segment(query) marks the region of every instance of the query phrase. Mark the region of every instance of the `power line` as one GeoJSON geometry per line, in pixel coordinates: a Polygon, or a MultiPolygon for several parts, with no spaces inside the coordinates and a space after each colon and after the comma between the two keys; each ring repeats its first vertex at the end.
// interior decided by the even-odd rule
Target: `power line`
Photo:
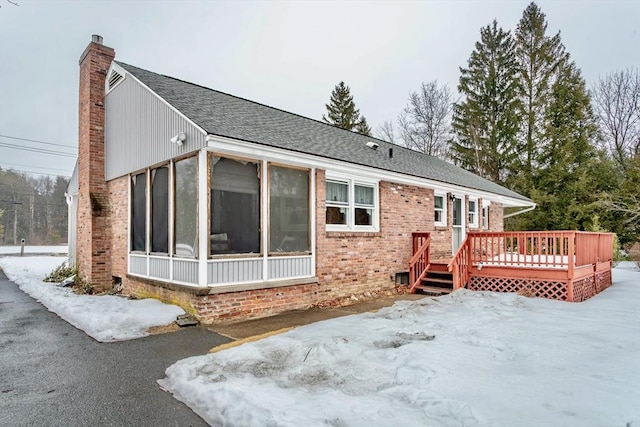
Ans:
{"type": "Polygon", "coordinates": [[[68,175],[64,175],[52,173],[48,173],[31,171],[20,169],[10,169],[10,170],[22,172],[27,174],[38,175],[58,176],[60,176],[66,178],[70,178],[70,176],[68,175]]]}
{"type": "Polygon", "coordinates": [[[30,147],[25,147],[13,144],[0,143],[0,147],[5,147],[18,150],[35,152],[43,154],[48,154],[62,156],[71,157],[73,158],[78,157],[74,154],[61,152],[62,151],[49,150],[30,147]]]}
{"type": "Polygon", "coordinates": [[[71,149],[77,150],[77,148],[76,147],[62,144],[59,144],[48,142],[36,140],[24,138],[0,134],[0,137],[17,140],[32,142],[48,145],[65,147],[71,149]]]}
{"type": "Polygon", "coordinates": [[[64,175],[52,173],[46,173],[42,172],[30,171],[22,169],[11,168],[6,170],[12,171],[23,172],[23,173],[39,175],[58,176],[64,177],[66,178],[70,178],[70,176],[68,175],[64,175]]]}
{"type": "Polygon", "coordinates": [[[39,166],[35,166],[22,164],[11,163],[5,162],[0,161],[0,163],[5,164],[3,165],[18,166],[27,167],[31,168],[35,168],[51,170],[56,170],[61,171],[68,172],[68,169],[62,169],[39,166]]]}

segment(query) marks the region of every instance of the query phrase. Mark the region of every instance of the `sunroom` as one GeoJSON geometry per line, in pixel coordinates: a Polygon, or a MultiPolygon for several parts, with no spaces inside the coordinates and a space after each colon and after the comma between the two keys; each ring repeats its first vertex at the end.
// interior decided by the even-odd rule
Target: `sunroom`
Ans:
{"type": "Polygon", "coordinates": [[[194,287],[210,287],[212,292],[254,289],[315,282],[314,251],[314,204],[315,186],[314,169],[255,158],[217,153],[208,149],[203,149],[192,155],[173,159],[165,163],[130,174],[129,185],[129,237],[128,274],[150,280],[194,287]]]}

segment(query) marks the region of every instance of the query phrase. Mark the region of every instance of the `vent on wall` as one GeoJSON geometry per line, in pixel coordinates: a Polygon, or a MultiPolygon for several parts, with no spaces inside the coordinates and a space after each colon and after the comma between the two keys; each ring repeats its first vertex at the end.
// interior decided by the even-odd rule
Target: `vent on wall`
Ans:
{"type": "Polygon", "coordinates": [[[108,90],[112,89],[123,79],[123,75],[115,71],[112,71],[109,77],[108,84],[108,90]]]}

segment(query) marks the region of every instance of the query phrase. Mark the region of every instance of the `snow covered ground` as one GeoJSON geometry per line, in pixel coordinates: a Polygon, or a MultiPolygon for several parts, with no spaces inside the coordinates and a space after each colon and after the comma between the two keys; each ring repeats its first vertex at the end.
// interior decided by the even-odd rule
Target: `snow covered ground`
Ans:
{"type": "MultiPolygon", "coordinates": [[[[25,253],[34,254],[68,254],[68,245],[59,245],[57,246],[25,246],[25,253]]],[[[0,255],[16,254],[20,254],[21,250],[21,246],[0,246],[0,255]]]]}
{"type": "Polygon", "coordinates": [[[164,304],[155,299],[132,300],[116,296],[99,296],[77,295],[69,288],[61,288],[52,283],[41,282],[43,278],[64,261],[67,257],[39,256],[27,257],[0,257],[0,265],[9,279],[18,284],[21,289],[66,321],[85,332],[98,341],[108,342],[132,339],[148,335],[147,331],[150,327],[169,324],[175,320],[177,316],[185,313],[180,307],[164,304]]]}
{"type": "Polygon", "coordinates": [[[612,427],[640,426],[640,272],[635,264],[623,263],[614,270],[614,286],[586,302],[570,303],[505,294],[461,290],[444,297],[397,303],[376,313],[338,318],[299,328],[286,333],[209,355],[184,359],[171,366],[159,383],[213,425],[236,426],[546,426],[612,427]]]}
{"type": "MultiPolygon", "coordinates": [[[[295,329],[290,332],[209,355],[185,359],[171,366],[159,383],[213,425],[242,426],[574,426],[640,427],[640,271],[634,263],[621,263],[614,271],[614,286],[588,301],[574,304],[542,299],[530,299],[512,294],[460,291],[444,297],[401,302],[375,313],[339,318],[295,329]]],[[[101,342],[143,337],[149,327],[172,322],[183,310],[154,300],[133,300],[112,296],[79,296],[40,280],[66,258],[33,256],[27,257],[0,257],[0,266],[22,289],[64,319],[101,342]]]]}

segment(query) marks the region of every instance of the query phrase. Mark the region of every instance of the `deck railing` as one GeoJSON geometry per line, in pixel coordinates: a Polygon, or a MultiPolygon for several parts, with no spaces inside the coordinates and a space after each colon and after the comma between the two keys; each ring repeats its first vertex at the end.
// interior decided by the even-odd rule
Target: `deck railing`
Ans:
{"type": "Polygon", "coordinates": [[[577,266],[606,262],[612,260],[612,254],[613,234],[609,233],[569,231],[528,231],[524,232],[469,232],[467,240],[470,249],[471,265],[532,267],[539,268],[556,268],[572,270],[577,266]]]}
{"type": "Polygon", "coordinates": [[[460,246],[447,266],[448,271],[452,272],[453,280],[453,288],[454,290],[465,286],[469,279],[471,263],[471,255],[469,243],[470,241],[468,237],[460,246]]]}
{"type": "Polygon", "coordinates": [[[413,292],[414,288],[421,283],[422,279],[426,276],[430,261],[430,233],[416,232],[412,233],[413,255],[409,263],[409,269],[411,292],[413,292]]]}

